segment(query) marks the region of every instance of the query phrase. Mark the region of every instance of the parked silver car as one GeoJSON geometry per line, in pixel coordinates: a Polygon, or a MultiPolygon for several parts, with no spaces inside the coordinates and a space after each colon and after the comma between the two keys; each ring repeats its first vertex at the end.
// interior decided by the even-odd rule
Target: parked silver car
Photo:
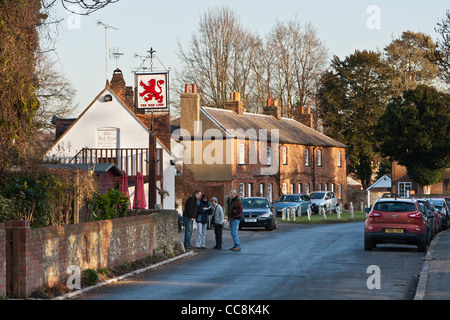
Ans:
{"type": "Polygon", "coordinates": [[[319,213],[320,208],[325,208],[327,211],[331,209],[334,212],[336,212],[336,207],[338,206],[338,202],[334,192],[328,191],[318,191],[310,194],[311,204],[311,208],[313,213],[319,213]]]}
{"type": "Polygon", "coordinates": [[[274,203],[273,207],[275,212],[277,216],[282,216],[282,209],[288,207],[295,207],[296,216],[299,216],[301,212],[301,214],[306,214],[307,210],[311,203],[309,196],[305,194],[289,194],[285,195],[282,195],[278,201],[274,203]]]}

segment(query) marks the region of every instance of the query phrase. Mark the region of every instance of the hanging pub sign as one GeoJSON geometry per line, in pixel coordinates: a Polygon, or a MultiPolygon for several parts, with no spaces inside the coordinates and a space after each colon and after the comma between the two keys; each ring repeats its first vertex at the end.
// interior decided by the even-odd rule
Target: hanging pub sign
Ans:
{"type": "Polygon", "coordinates": [[[137,100],[137,109],[164,109],[168,107],[168,72],[158,73],[146,73],[136,74],[137,100]]]}

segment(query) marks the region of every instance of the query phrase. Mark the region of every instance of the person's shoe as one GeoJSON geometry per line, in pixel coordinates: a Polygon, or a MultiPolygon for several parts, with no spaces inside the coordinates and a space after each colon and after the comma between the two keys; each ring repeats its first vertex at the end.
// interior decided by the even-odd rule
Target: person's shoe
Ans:
{"type": "Polygon", "coordinates": [[[241,251],[241,248],[239,247],[234,247],[230,250],[235,251],[241,251]]]}

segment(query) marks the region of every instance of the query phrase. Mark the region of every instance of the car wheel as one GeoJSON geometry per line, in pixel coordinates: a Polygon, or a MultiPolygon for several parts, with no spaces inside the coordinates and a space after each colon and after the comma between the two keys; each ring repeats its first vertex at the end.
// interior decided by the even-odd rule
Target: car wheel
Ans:
{"type": "Polygon", "coordinates": [[[273,218],[271,223],[270,226],[265,227],[265,230],[268,231],[273,231],[273,230],[275,227],[275,221],[273,218]]]}
{"type": "Polygon", "coordinates": [[[422,237],[419,241],[417,245],[418,248],[417,248],[419,252],[424,252],[428,249],[427,248],[426,233],[424,233],[422,237]]]}
{"type": "Polygon", "coordinates": [[[370,251],[377,246],[376,245],[375,243],[371,241],[366,238],[364,240],[364,248],[366,251],[370,251]]]}

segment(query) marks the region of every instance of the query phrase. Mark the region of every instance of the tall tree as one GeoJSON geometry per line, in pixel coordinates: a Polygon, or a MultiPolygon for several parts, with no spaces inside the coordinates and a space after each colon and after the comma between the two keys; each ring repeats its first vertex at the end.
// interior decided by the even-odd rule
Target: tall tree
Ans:
{"type": "Polygon", "coordinates": [[[406,90],[412,89],[418,84],[429,84],[439,76],[439,69],[437,63],[439,57],[436,45],[430,36],[420,32],[405,31],[401,34],[400,38],[394,39],[385,49],[387,61],[396,71],[396,80],[394,84],[399,93],[406,90]]]}
{"type": "Polygon", "coordinates": [[[72,116],[74,111],[77,106],[74,102],[74,98],[76,92],[72,85],[66,76],[58,66],[57,62],[53,60],[49,54],[40,53],[36,55],[36,68],[35,72],[36,84],[36,89],[35,94],[40,103],[40,108],[34,113],[34,120],[39,129],[53,129],[53,125],[51,123],[51,119],[55,114],[59,117],[68,117],[72,116]]]}
{"type": "Polygon", "coordinates": [[[198,33],[194,33],[186,50],[179,44],[179,56],[184,66],[183,74],[179,79],[179,88],[183,88],[183,83],[196,83],[201,91],[203,102],[207,105],[222,108],[230,92],[239,90],[246,110],[258,112],[265,103],[268,98],[279,99],[283,116],[296,118],[299,113],[300,107],[313,102],[315,84],[326,67],[328,55],[328,51],[318,36],[317,30],[310,24],[303,25],[295,19],[286,23],[278,22],[267,37],[263,38],[243,28],[238,15],[226,7],[207,11],[200,20],[198,33]]]}
{"type": "Polygon", "coordinates": [[[448,84],[450,84],[450,10],[447,10],[445,18],[438,22],[437,26],[434,30],[440,35],[440,39],[437,42],[439,52],[439,56],[438,63],[441,73],[440,72],[440,77],[448,84]]]}
{"type": "Polygon", "coordinates": [[[303,25],[297,20],[291,20],[287,22],[277,22],[269,35],[268,45],[268,49],[275,58],[273,62],[274,66],[270,82],[274,98],[278,98],[281,100],[282,112],[284,116],[291,118],[298,119],[303,106],[312,104],[314,100],[316,84],[327,67],[328,50],[320,39],[316,28],[311,23],[303,25]]]}
{"type": "Polygon", "coordinates": [[[450,165],[450,95],[438,91],[433,87],[419,84],[415,89],[409,90],[397,97],[388,105],[384,114],[380,119],[376,134],[381,142],[381,149],[384,155],[389,157],[407,168],[408,174],[412,180],[424,186],[429,186],[443,180],[444,169],[450,165]]]}
{"type": "Polygon", "coordinates": [[[38,47],[38,38],[37,27],[41,24],[40,5],[40,0],[23,1],[13,0],[2,0],[0,4],[0,124],[0,168],[5,168],[25,160],[29,149],[29,141],[33,135],[34,131],[33,115],[40,106],[34,92],[36,83],[34,78],[35,60],[34,54],[38,47]]]}
{"type": "Polygon", "coordinates": [[[252,54],[252,44],[254,40],[252,35],[242,28],[238,15],[227,7],[216,9],[210,9],[200,18],[198,33],[192,35],[189,48],[185,50],[180,43],[178,55],[185,67],[183,81],[187,83],[196,83],[201,91],[203,102],[207,105],[223,107],[231,91],[240,91],[244,100],[250,70],[249,64],[252,54]]]}
{"type": "Polygon", "coordinates": [[[323,75],[318,95],[320,101],[319,114],[323,122],[324,133],[348,145],[347,155],[349,160],[347,164],[349,173],[355,173],[365,189],[370,185],[373,171],[377,166],[380,158],[377,149],[377,141],[373,138],[376,125],[378,120],[383,113],[391,93],[391,82],[393,71],[386,63],[382,61],[380,53],[369,51],[357,51],[341,60],[335,55],[331,64],[332,70],[323,75]]]}

